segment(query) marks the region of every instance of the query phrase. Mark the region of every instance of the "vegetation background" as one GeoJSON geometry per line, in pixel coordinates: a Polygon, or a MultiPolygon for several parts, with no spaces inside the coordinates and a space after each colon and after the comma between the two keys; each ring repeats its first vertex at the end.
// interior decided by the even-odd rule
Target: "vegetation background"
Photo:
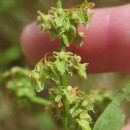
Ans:
{"type": "MultiPolygon", "coordinates": [[[[55,0],[0,0],[0,75],[1,75],[7,70],[13,66],[19,66],[28,68],[32,67],[25,57],[21,51],[20,46],[20,38],[21,32],[26,25],[31,22],[35,20],[37,16],[37,12],[38,8],[44,12],[48,12],[47,11],[50,7],[55,5],[55,0]]],[[[36,106],[35,104],[31,104],[31,106],[26,109],[18,110],[13,110],[11,107],[10,103],[10,99],[7,98],[7,99],[0,97],[0,130],[8,130],[6,129],[13,130],[47,130],[56,129],[56,127],[53,122],[55,121],[48,116],[50,115],[44,113],[43,108],[40,106],[36,106]]],[[[81,85],[82,86],[84,86],[83,89],[87,89],[86,88],[85,86],[94,87],[101,87],[113,90],[116,93],[117,90],[130,79],[130,76],[125,74],[110,73],[108,74],[98,74],[92,75],[92,74],[87,77],[89,77],[87,81],[82,81],[76,77],[77,83],[81,85]]],[[[124,4],[130,3],[130,0],[90,0],[96,4],[96,8],[101,7],[107,7],[116,6],[124,4]]],[[[83,1],[81,0],[63,0],[64,6],[65,7],[70,7],[73,5],[79,4],[83,1]]],[[[69,79],[74,85],[73,80],[73,79],[69,79]]],[[[2,87],[0,83],[0,85],[0,92],[2,89],[1,90],[2,87]]],[[[126,111],[127,113],[127,108],[126,111]]]]}

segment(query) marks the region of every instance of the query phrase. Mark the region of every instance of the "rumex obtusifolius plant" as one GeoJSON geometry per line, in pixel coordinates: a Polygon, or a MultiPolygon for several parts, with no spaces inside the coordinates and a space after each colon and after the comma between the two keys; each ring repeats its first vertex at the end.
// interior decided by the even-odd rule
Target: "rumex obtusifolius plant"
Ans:
{"type": "MultiPolygon", "coordinates": [[[[83,42],[83,37],[85,37],[84,33],[78,31],[78,28],[81,23],[86,29],[89,25],[92,15],[89,10],[94,7],[94,3],[90,3],[86,0],[80,5],[74,7],[69,9],[63,9],[61,0],[57,0],[57,7],[53,7],[49,10],[47,15],[39,11],[38,12],[37,23],[40,27],[41,31],[45,32],[49,32],[52,39],[59,38],[60,40],[60,52],[54,52],[50,55],[46,54],[43,59],[40,60],[36,65],[33,71],[31,72],[30,77],[32,84],[36,89],[37,92],[41,92],[44,88],[45,81],[53,86],[49,90],[49,96],[51,104],[50,107],[56,110],[57,115],[59,115],[62,122],[63,122],[64,130],[91,130],[92,118],[89,113],[90,111],[94,112],[94,99],[94,95],[85,93],[79,90],[78,86],[72,86],[67,84],[67,76],[70,75],[72,76],[75,73],[85,79],[87,78],[86,72],[86,68],[88,64],[84,63],[81,63],[81,57],[76,55],[71,52],[66,52],[66,47],[69,47],[72,42],[77,46],[82,46],[83,42]]],[[[102,115],[97,121],[94,126],[94,130],[104,130],[104,128],[108,130],[120,130],[123,124],[125,119],[119,108],[121,101],[127,98],[129,93],[130,85],[127,85],[125,93],[124,91],[115,97],[113,101],[107,108],[102,115]],[[111,112],[114,113],[112,120],[110,117],[111,112]],[[116,121],[120,123],[116,125],[114,123],[116,121]],[[119,118],[118,112],[121,116],[119,118]],[[111,123],[111,128],[110,126],[111,123]]],[[[101,98],[105,98],[102,95],[101,98]]]]}
{"type": "Polygon", "coordinates": [[[94,98],[90,95],[85,94],[84,92],[80,91],[78,87],[73,87],[67,84],[67,75],[71,75],[71,77],[75,71],[79,76],[80,76],[85,79],[87,78],[86,72],[86,68],[88,64],[84,63],[81,63],[81,57],[76,55],[71,52],[66,52],[66,47],[69,47],[72,42],[77,46],[82,46],[83,42],[84,33],[78,31],[78,27],[81,23],[82,24],[86,27],[88,27],[92,14],[88,11],[95,6],[94,5],[93,3],[90,3],[85,0],[82,4],[69,9],[63,9],[61,0],[57,0],[57,7],[53,7],[49,10],[47,15],[39,11],[38,12],[37,22],[41,29],[41,31],[45,32],[47,31],[49,32],[52,39],[57,38],[61,39],[60,40],[60,52],[53,52],[51,57],[46,54],[44,58],[39,61],[32,72],[31,72],[30,76],[32,83],[38,92],[42,91],[44,88],[44,83],[47,82],[51,83],[54,85],[49,89],[49,93],[52,104],[53,107],[57,108],[58,113],[64,114],[62,115],[64,116],[60,118],[63,122],[64,126],[64,130],[76,129],[76,128],[78,124],[79,129],[87,130],[91,130],[90,125],[92,121],[91,117],[88,113],[88,111],[93,111],[93,106],[94,98]]]}

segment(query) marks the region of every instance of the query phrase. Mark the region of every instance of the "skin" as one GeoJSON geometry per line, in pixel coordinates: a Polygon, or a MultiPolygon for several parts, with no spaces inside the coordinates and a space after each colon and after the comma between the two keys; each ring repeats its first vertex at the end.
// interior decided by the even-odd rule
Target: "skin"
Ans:
{"type": "MultiPolygon", "coordinates": [[[[91,21],[90,27],[87,29],[81,26],[80,25],[79,30],[84,32],[85,36],[83,40],[84,44],[81,48],[74,47],[73,45],[67,49],[81,56],[83,62],[88,62],[89,64],[87,71],[91,73],[111,72],[115,72],[130,73],[130,4],[118,7],[107,8],[97,9],[93,10],[94,14],[91,21]]],[[[21,46],[24,53],[29,60],[34,64],[39,60],[48,52],[58,51],[59,45],[59,41],[57,40],[51,41],[49,37],[48,33],[42,33],[39,31],[39,27],[37,26],[35,22],[30,24],[23,30],[21,37],[21,46]]],[[[130,125],[128,125],[121,130],[130,130],[130,125]]]]}

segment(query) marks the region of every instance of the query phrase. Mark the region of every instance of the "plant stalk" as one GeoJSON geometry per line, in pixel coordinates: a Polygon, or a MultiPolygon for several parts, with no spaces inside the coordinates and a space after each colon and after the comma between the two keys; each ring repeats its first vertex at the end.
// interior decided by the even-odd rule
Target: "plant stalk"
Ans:
{"type": "MultiPolygon", "coordinates": [[[[64,126],[64,130],[68,130],[69,126],[69,104],[67,99],[65,97],[64,101],[63,105],[64,103],[64,116],[63,119],[64,117],[63,122],[64,126]]],[[[66,73],[64,73],[61,78],[61,86],[62,86],[65,88],[63,89],[67,89],[67,77],[66,73]]],[[[65,51],[65,46],[63,41],[61,39],[60,42],[61,40],[60,45],[61,51],[65,51]]],[[[61,0],[57,0],[57,8],[62,8],[62,1],[61,0]]]]}
{"type": "MultiPolygon", "coordinates": [[[[67,99],[65,97],[64,101],[63,105],[64,103],[64,121],[63,122],[64,126],[64,130],[68,130],[69,124],[69,104],[67,99]]],[[[65,88],[63,89],[67,89],[67,84],[66,73],[64,73],[64,75],[62,77],[62,82],[61,82],[63,87],[65,88]]]]}
{"type": "MultiPolygon", "coordinates": [[[[64,126],[64,130],[68,130],[69,126],[69,103],[67,99],[65,97],[64,101],[63,105],[64,103],[64,117],[62,118],[64,118],[63,122],[64,126]]],[[[64,89],[67,89],[67,76],[66,72],[62,75],[61,80],[61,87],[62,85],[64,89]]],[[[64,51],[65,51],[65,47],[63,42],[61,39],[61,50],[64,51]]]]}
{"type": "Polygon", "coordinates": [[[57,8],[62,8],[62,4],[61,0],[57,0],[57,8]]]}

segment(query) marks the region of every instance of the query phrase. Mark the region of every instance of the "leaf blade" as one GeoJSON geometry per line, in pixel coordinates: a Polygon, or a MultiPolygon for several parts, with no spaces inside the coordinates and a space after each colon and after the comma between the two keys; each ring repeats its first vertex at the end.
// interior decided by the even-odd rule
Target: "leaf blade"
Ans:
{"type": "Polygon", "coordinates": [[[119,107],[121,103],[123,100],[127,100],[129,96],[130,92],[130,83],[128,84],[123,88],[121,92],[119,92],[119,93],[110,104],[105,110],[103,113],[96,122],[94,126],[93,130],[105,130],[103,129],[108,130],[120,130],[124,124],[125,120],[125,115],[124,115],[119,107]]]}

